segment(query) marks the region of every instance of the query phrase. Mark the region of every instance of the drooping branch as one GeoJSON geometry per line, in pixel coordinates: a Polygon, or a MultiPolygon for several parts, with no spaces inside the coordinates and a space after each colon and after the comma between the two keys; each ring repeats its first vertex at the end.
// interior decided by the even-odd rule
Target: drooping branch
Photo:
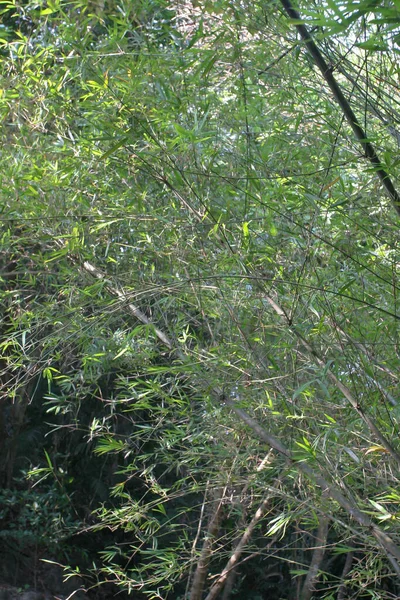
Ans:
{"type": "MultiPolygon", "coordinates": [[[[142,323],[146,325],[151,325],[160,341],[164,344],[171,350],[174,346],[172,342],[166,334],[155,326],[141,310],[137,306],[128,301],[127,306],[128,311],[137,319],[142,323]]],[[[102,272],[89,262],[85,261],[83,265],[84,270],[94,277],[107,282],[107,288],[110,293],[125,302],[126,302],[128,298],[127,294],[107,280],[106,276],[102,272]]]]}
{"type": "Polygon", "coordinates": [[[280,453],[293,463],[299,471],[305,474],[308,478],[319,486],[324,494],[338,503],[347,513],[352,518],[361,526],[367,528],[379,543],[385,552],[396,572],[400,577],[400,567],[397,561],[400,561],[400,549],[387,534],[382,531],[370,518],[357,507],[354,501],[347,499],[336,485],[328,481],[305,462],[301,461],[296,461],[291,451],[282,444],[275,436],[270,433],[242,409],[231,399],[225,397],[225,403],[236,413],[239,418],[251,428],[258,437],[280,453]]]}
{"type": "Polygon", "coordinates": [[[343,395],[352,407],[366,424],[371,432],[394,459],[400,467],[400,454],[393,446],[380,430],[374,421],[362,408],[360,404],[346,385],[341,382],[331,370],[326,368],[326,362],[320,358],[318,354],[308,341],[290,321],[289,317],[280,305],[271,297],[266,295],[265,298],[277,314],[286,320],[290,328],[307,352],[314,360],[316,364],[325,370],[327,376],[334,385],[343,395]]]}
{"type": "Polygon", "coordinates": [[[307,28],[301,21],[301,16],[298,11],[294,8],[290,0],[280,0],[288,16],[297,21],[295,26],[304,42],[313,60],[330,88],[335,99],[339,105],[346,119],[354,133],[362,148],[365,156],[370,162],[384,187],[397,213],[400,215],[400,196],[395,187],[388,173],[381,162],[373,145],[368,141],[366,133],[361,126],[349,102],[344,95],[341,88],[333,75],[333,67],[328,65],[317,46],[312,35],[307,28]]]}
{"type": "MultiPolygon", "coordinates": [[[[387,374],[397,382],[399,379],[399,375],[394,372],[384,364],[378,362],[374,356],[370,351],[365,344],[359,341],[355,340],[341,328],[335,319],[329,318],[327,320],[336,331],[341,335],[346,338],[351,345],[360,350],[360,352],[370,361],[368,362],[377,369],[382,371],[387,374]]],[[[398,404],[397,400],[373,377],[369,376],[364,370],[364,376],[373,383],[389,403],[393,406],[397,406],[398,404]]]]}
{"type": "MultiPolygon", "coordinates": [[[[358,508],[354,501],[348,500],[336,485],[328,481],[306,463],[301,461],[295,461],[291,451],[283,445],[281,441],[270,433],[251,417],[232,400],[223,395],[220,388],[215,387],[211,390],[216,401],[221,402],[222,398],[225,405],[231,408],[242,421],[248,425],[257,436],[287,459],[301,472],[320,487],[324,494],[339,504],[347,514],[361,526],[368,529],[379,543],[399,577],[400,577],[400,564],[396,561],[400,561],[400,549],[391,538],[383,531],[365,514],[358,508]]],[[[88,262],[84,269],[94,277],[108,281],[106,275],[88,262]]],[[[156,328],[157,335],[161,342],[169,349],[175,349],[180,352],[165,333],[156,328]]],[[[134,311],[128,306],[129,312],[142,322],[149,323],[148,319],[137,307],[133,306],[134,311]],[[146,322],[140,317],[144,316],[146,322]]],[[[120,298],[126,299],[128,294],[111,284],[106,287],[112,294],[120,298]]],[[[281,312],[281,316],[286,313],[276,304],[277,310],[281,312]]]]}
{"type": "MultiPolygon", "coordinates": [[[[170,350],[177,349],[167,335],[153,324],[149,318],[134,304],[130,302],[129,295],[126,291],[114,284],[104,273],[91,263],[88,261],[80,262],[79,257],[69,252],[68,257],[73,263],[88,273],[93,277],[104,282],[109,293],[123,301],[127,308],[128,312],[132,314],[137,320],[145,325],[149,325],[153,327],[155,333],[159,340],[170,350]]],[[[65,244],[61,239],[56,239],[55,242],[59,248],[63,248],[65,244]]]]}

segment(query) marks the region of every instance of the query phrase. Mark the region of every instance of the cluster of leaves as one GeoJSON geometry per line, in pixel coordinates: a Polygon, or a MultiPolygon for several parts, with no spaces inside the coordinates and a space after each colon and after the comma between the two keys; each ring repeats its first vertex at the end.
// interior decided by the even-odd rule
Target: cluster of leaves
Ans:
{"type": "MultiPolygon", "coordinates": [[[[31,536],[45,518],[58,525],[40,533],[41,552],[54,554],[55,537],[68,539],[80,524],[90,557],[92,582],[112,582],[140,598],[193,598],[208,524],[219,518],[209,570],[216,578],[262,505],[262,514],[223,596],[259,598],[268,593],[283,599],[312,593],[307,577],[317,530],[327,515],[331,520],[322,545],[331,548],[317,566],[322,573],[317,597],[394,598],[400,587],[375,539],[297,466],[305,464],[335,486],[399,544],[398,443],[398,229],[394,212],[326,87],[281,6],[275,2],[93,2],[0,2],[3,13],[0,111],[3,143],[0,297],[5,312],[1,328],[1,390],[2,482],[8,489],[0,500],[6,512],[13,497],[28,498],[33,511],[20,510],[14,522],[31,536]],[[252,416],[290,451],[291,460],[259,440],[228,408],[233,404],[252,416]],[[38,480],[56,478],[55,488],[13,489],[22,469],[38,480]]],[[[298,6],[364,126],[367,138],[376,145],[389,178],[399,177],[400,99],[396,90],[398,40],[397,3],[303,3],[298,6]]],[[[31,546],[26,532],[19,539],[19,549],[31,546]]]]}

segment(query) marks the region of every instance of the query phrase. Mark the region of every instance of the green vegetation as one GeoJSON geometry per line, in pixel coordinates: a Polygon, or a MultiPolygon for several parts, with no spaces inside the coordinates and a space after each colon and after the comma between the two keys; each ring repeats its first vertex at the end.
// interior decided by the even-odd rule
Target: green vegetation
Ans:
{"type": "Polygon", "coordinates": [[[1,583],[47,592],[50,569],[57,568],[79,593],[96,600],[112,597],[170,600],[359,599],[390,600],[400,597],[399,295],[400,131],[400,1],[302,1],[194,0],[170,2],[165,0],[8,0],[0,2],[0,100],[2,161],[0,195],[0,392],[0,461],[1,583]]]}

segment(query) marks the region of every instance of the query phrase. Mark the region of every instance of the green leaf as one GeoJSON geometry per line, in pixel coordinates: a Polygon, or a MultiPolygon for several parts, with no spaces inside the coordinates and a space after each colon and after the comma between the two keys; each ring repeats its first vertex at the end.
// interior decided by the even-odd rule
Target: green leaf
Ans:
{"type": "Polygon", "coordinates": [[[107,151],[103,154],[100,156],[100,160],[103,160],[111,156],[115,153],[115,151],[125,145],[128,140],[128,136],[126,136],[122,138],[107,151]]]}

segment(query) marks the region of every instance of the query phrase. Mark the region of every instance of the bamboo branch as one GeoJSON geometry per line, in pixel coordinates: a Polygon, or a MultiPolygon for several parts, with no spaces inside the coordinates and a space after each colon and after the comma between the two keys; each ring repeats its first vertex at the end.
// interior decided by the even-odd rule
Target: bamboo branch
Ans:
{"type": "Polygon", "coordinates": [[[283,309],[270,297],[266,295],[265,298],[279,316],[286,319],[291,330],[296,336],[303,346],[312,357],[318,366],[324,368],[327,376],[335,386],[343,395],[349,403],[358,414],[382,445],[395,460],[400,467],[400,455],[394,447],[380,430],[376,424],[364,411],[356,398],[352,394],[349,388],[341,382],[331,370],[326,368],[326,364],[311,345],[291,322],[283,309]]]}
{"type": "Polygon", "coordinates": [[[274,436],[265,429],[242,409],[237,406],[231,399],[225,397],[224,401],[240,418],[245,423],[255,432],[258,437],[292,462],[295,467],[320,487],[323,493],[338,503],[347,513],[352,518],[361,526],[369,529],[370,532],[375,538],[383,549],[396,572],[400,577],[400,567],[397,561],[400,561],[400,549],[387,534],[380,529],[367,515],[360,510],[354,502],[347,499],[336,485],[328,481],[318,473],[313,470],[306,462],[296,461],[291,451],[287,448],[274,436]]]}
{"type": "MultiPolygon", "coordinates": [[[[230,568],[226,565],[227,574],[223,588],[222,600],[229,600],[236,579],[239,556],[235,563],[230,568]]],[[[257,472],[261,472],[270,462],[271,455],[275,453],[271,448],[256,468],[256,473],[251,477],[247,481],[241,492],[241,495],[247,494],[246,493],[257,472]]],[[[232,545],[236,554],[237,554],[237,548],[240,542],[241,536],[237,536],[232,545]]],[[[239,525],[239,527],[244,526],[245,522],[245,515],[246,511],[244,508],[239,525]]],[[[281,475],[276,479],[275,483],[280,482],[284,476],[282,472],[281,475]]],[[[267,546],[267,549],[273,543],[274,537],[267,546]]],[[[270,493],[268,498],[272,498],[272,493],[270,493]]]]}
{"type": "Polygon", "coordinates": [[[235,567],[256,526],[264,516],[267,510],[272,494],[268,494],[260,505],[239,541],[225,567],[218,578],[213,585],[205,600],[215,600],[226,581],[228,576],[235,567]]]}
{"type": "Polygon", "coordinates": [[[354,556],[353,552],[349,552],[346,557],[345,563],[341,577],[341,582],[339,587],[337,596],[337,600],[345,600],[346,594],[346,578],[350,571],[352,566],[354,556]]]}
{"type": "Polygon", "coordinates": [[[325,552],[328,530],[329,519],[323,514],[320,518],[316,538],[316,542],[309,570],[305,579],[301,594],[301,600],[310,600],[315,590],[315,586],[318,579],[318,572],[325,552]]]}
{"type": "MultiPolygon", "coordinates": [[[[400,567],[397,561],[400,561],[400,549],[389,536],[383,531],[365,514],[357,507],[356,503],[348,500],[336,485],[325,480],[320,474],[316,472],[305,462],[295,461],[291,451],[284,446],[278,439],[262,427],[234,402],[222,394],[222,390],[218,387],[214,387],[212,391],[214,398],[220,402],[222,398],[225,404],[231,408],[243,422],[247,424],[259,438],[277,451],[288,460],[301,472],[320,487],[325,495],[338,503],[350,517],[354,519],[360,526],[367,528],[379,543],[396,572],[400,577],[400,567]]],[[[175,349],[180,352],[165,333],[157,328],[159,340],[170,349],[175,349]]],[[[85,270],[94,277],[107,280],[106,276],[91,264],[86,262],[85,270]]],[[[128,311],[142,322],[149,322],[146,316],[132,304],[133,309],[128,305],[128,311]]],[[[110,284],[106,287],[110,292],[118,297],[127,298],[127,294],[110,284]]],[[[286,313],[276,305],[282,316],[286,313]]]]}
{"type": "Polygon", "coordinates": [[[373,145],[367,140],[367,136],[360,124],[348,101],[345,97],[333,74],[333,67],[328,65],[323,57],[307,27],[301,21],[301,17],[298,11],[294,9],[290,0],[281,0],[281,3],[285,10],[289,18],[299,21],[295,26],[304,42],[314,62],[317,66],[332,92],[344,115],[363,150],[365,157],[369,160],[391,200],[396,211],[400,216],[400,196],[395,188],[391,179],[380,160],[373,145]]]}
{"type": "Polygon", "coordinates": [[[207,496],[208,496],[209,486],[209,481],[208,479],[206,486],[204,497],[201,507],[200,515],[198,523],[197,531],[192,544],[191,559],[190,568],[185,594],[185,600],[189,599],[189,593],[191,578],[192,571],[194,562],[194,558],[196,551],[197,544],[201,533],[204,515],[207,496]]]}
{"type": "Polygon", "coordinates": [[[204,540],[202,549],[194,576],[190,596],[190,600],[201,600],[208,571],[208,567],[214,541],[219,529],[222,507],[222,502],[224,493],[220,491],[219,496],[214,502],[215,509],[208,526],[207,532],[204,540]]]}
{"type": "MultiPolygon", "coordinates": [[[[145,325],[152,325],[157,336],[163,344],[165,344],[169,349],[173,349],[174,346],[172,342],[166,334],[152,324],[150,320],[139,308],[130,302],[127,305],[128,311],[137,319],[145,325]]],[[[107,290],[126,303],[128,295],[113,285],[106,277],[103,273],[89,262],[86,260],[83,264],[83,268],[94,277],[107,282],[107,290]]]]}

